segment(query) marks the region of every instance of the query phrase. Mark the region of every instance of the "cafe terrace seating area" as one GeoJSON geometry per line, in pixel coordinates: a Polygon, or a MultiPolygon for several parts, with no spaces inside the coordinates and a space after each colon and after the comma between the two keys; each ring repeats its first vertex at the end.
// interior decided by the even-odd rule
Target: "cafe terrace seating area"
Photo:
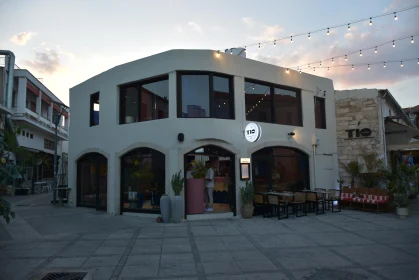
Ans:
{"type": "Polygon", "coordinates": [[[341,190],[316,188],[315,190],[305,190],[295,192],[285,191],[278,192],[274,191],[268,192],[255,192],[254,199],[255,214],[262,214],[264,218],[271,217],[276,217],[279,219],[287,219],[291,215],[298,217],[307,216],[308,213],[315,213],[316,215],[325,214],[326,211],[332,213],[341,212],[343,207],[350,207],[351,209],[368,210],[377,212],[386,210],[390,199],[387,191],[376,188],[355,188],[343,187],[341,190]]]}

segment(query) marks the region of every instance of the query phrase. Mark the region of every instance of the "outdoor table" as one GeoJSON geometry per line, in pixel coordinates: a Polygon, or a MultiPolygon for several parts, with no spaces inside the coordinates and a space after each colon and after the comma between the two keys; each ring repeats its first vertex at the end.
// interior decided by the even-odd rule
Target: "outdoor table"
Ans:
{"type": "MultiPolygon", "coordinates": [[[[53,188],[53,190],[57,190],[61,195],[59,195],[59,205],[62,206],[63,206],[63,191],[71,191],[71,188],[67,187],[56,187],[58,188],[53,188]]],[[[68,195],[67,198],[68,200],[68,195]]]]}
{"type": "Polygon", "coordinates": [[[42,187],[48,183],[49,182],[43,181],[39,181],[34,183],[35,189],[35,193],[39,193],[41,189],[41,187],[42,187]]]}

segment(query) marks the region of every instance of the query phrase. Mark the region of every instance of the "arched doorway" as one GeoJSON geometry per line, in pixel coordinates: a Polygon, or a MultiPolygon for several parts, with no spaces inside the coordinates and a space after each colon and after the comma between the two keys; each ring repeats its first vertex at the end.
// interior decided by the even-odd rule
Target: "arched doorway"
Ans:
{"type": "MultiPolygon", "coordinates": [[[[189,152],[184,155],[185,172],[184,176],[185,180],[185,215],[197,214],[226,213],[232,212],[236,216],[235,164],[235,154],[223,148],[213,145],[206,145],[195,149],[189,152]],[[209,196],[206,188],[203,189],[204,197],[200,192],[198,195],[200,201],[203,196],[202,206],[200,211],[189,211],[188,203],[192,202],[187,200],[197,199],[194,196],[188,195],[188,179],[191,177],[196,178],[194,171],[196,170],[196,166],[203,165],[210,160],[214,173],[214,187],[212,191],[213,205],[212,209],[208,211],[208,204],[209,196]]],[[[208,169],[204,168],[204,175],[208,169]]]]}
{"type": "Polygon", "coordinates": [[[256,192],[275,191],[298,191],[304,189],[310,189],[310,185],[309,158],[307,154],[295,148],[283,147],[268,147],[257,151],[252,154],[252,172],[253,184],[256,192]]]}
{"type": "Polygon", "coordinates": [[[160,213],[160,198],[165,192],[165,155],[159,151],[149,148],[141,147],[130,151],[121,157],[121,212],[135,212],[160,213]]]}
{"type": "Polygon", "coordinates": [[[107,210],[107,158],[101,154],[97,153],[87,153],[80,158],[77,162],[77,206],[93,208],[97,210],[107,210]]]}

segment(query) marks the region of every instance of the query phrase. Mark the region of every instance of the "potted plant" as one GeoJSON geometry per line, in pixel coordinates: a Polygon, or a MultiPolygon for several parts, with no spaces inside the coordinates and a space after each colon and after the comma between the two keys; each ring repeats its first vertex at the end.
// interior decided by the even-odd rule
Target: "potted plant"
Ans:
{"type": "Polygon", "coordinates": [[[406,218],[408,215],[408,207],[410,204],[409,195],[406,193],[396,193],[392,195],[394,196],[392,203],[395,208],[396,206],[396,212],[399,216],[401,218],[406,218]]]}
{"type": "Polygon", "coordinates": [[[254,209],[253,203],[254,195],[254,189],[252,184],[250,181],[246,181],[246,183],[244,187],[240,188],[242,204],[242,217],[246,219],[252,218],[254,209]]]}
{"type": "Polygon", "coordinates": [[[172,188],[174,192],[174,197],[172,197],[171,204],[171,213],[172,221],[176,223],[180,222],[182,215],[182,198],[180,194],[184,186],[185,179],[180,175],[182,171],[179,171],[179,172],[173,175],[172,176],[171,182],[172,188]]]}
{"type": "Polygon", "coordinates": [[[360,171],[360,169],[359,165],[357,161],[352,161],[345,165],[344,164],[344,168],[351,177],[351,188],[354,188],[355,182],[355,178],[359,175],[360,171]]]}
{"type": "Polygon", "coordinates": [[[205,179],[207,169],[203,161],[197,161],[193,160],[188,166],[188,172],[191,172],[192,178],[186,179],[186,186],[187,190],[186,193],[187,197],[186,198],[188,202],[186,210],[187,214],[200,214],[204,213],[204,205],[205,179]]]}

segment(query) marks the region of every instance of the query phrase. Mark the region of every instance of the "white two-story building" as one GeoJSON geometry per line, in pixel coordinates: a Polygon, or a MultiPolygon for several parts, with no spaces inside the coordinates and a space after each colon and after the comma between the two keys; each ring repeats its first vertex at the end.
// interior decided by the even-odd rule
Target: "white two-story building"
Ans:
{"type": "MultiPolygon", "coordinates": [[[[184,176],[189,163],[211,159],[215,170],[214,207],[215,216],[227,217],[240,214],[240,189],[249,178],[254,183],[255,191],[272,190],[293,190],[337,187],[338,171],[334,89],[332,80],[248,59],[240,56],[208,50],[171,50],[162,53],[117,66],[89,79],[70,89],[70,104],[72,108],[72,123],[70,128],[69,167],[69,185],[72,189],[72,204],[106,210],[114,215],[128,212],[159,213],[159,198],[163,193],[174,195],[170,183],[173,174],[181,171],[184,176]],[[253,126],[257,135],[250,137],[244,131],[248,125],[253,126]],[[246,169],[246,162],[250,162],[250,169],[246,169]]],[[[185,218],[192,219],[197,214],[188,210],[194,199],[186,187],[183,192],[185,218]]]]}

